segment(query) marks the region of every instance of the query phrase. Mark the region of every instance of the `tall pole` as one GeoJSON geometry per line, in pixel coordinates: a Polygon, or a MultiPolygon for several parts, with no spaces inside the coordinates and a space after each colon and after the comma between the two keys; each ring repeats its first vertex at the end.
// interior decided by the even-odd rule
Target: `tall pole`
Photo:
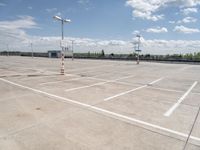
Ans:
{"type": "Polygon", "coordinates": [[[138,50],[140,50],[140,35],[138,35],[138,50]]]}
{"type": "MultiPolygon", "coordinates": [[[[61,39],[61,43],[62,43],[64,39],[64,28],[63,30],[64,23],[69,22],[70,22],[72,21],[68,19],[64,19],[58,16],[53,16],[54,19],[61,21],[61,35],[62,33],[61,39]]],[[[64,49],[65,49],[63,45],[61,44],[62,50],[61,51],[61,75],[64,75],[64,49]]]]}
{"type": "MultiPolygon", "coordinates": [[[[62,49],[61,54],[61,75],[64,75],[64,49],[63,45],[61,45],[62,49]]],[[[64,33],[63,28],[64,22],[65,21],[61,20],[61,25],[62,39],[62,43],[64,39],[64,33]]]]}
{"type": "Polygon", "coordinates": [[[33,59],[33,44],[31,42],[31,47],[32,57],[33,59]]]}
{"type": "Polygon", "coordinates": [[[74,46],[73,48],[74,44],[74,40],[71,40],[72,44],[72,60],[74,60],[74,46]]]}
{"type": "Polygon", "coordinates": [[[9,45],[7,43],[7,56],[9,56],[9,45]]]}
{"type": "Polygon", "coordinates": [[[140,35],[136,35],[137,38],[138,36],[138,46],[137,53],[138,51],[137,58],[137,64],[139,64],[139,58],[140,46],[140,38],[141,36],[140,35]]]}
{"type": "Polygon", "coordinates": [[[61,25],[62,37],[62,41],[64,38],[64,29],[63,31],[64,22],[65,21],[61,20],[61,25]]]}

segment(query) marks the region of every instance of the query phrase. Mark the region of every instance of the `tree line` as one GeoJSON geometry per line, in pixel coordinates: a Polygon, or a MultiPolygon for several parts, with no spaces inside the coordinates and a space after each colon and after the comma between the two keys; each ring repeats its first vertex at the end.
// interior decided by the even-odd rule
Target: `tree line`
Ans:
{"type": "MultiPolygon", "coordinates": [[[[169,54],[163,55],[145,54],[140,54],[139,56],[141,60],[164,61],[189,61],[200,62],[200,52],[194,52],[196,53],[178,54],[169,54]]],[[[85,53],[74,53],[74,57],[77,58],[82,58],[99,59],[109,59],[128,60],[136,60],[138,55],[134,52],[129,54],[114,54],[116,53],[105,54],[104,50],[102,49],[101,51],[97,52],[91,52],[89,51],[85,53]]],[[[8,51],[2,51],[1,50],[0,55],[10,55],[27,56],[31,56],[31,52],[26,52],[12,51],[6,52],[8,51]]],[[[44,52],[35,52],[34,55],[36,57],[48,57],[48,54],[44,52]]]]}

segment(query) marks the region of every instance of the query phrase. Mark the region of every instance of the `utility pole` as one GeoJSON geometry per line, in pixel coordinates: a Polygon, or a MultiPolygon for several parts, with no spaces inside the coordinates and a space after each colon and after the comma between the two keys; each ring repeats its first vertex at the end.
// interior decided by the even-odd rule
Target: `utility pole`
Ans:
{"type": "Polygon", "coordinates": [[[31,42],[31,47],[32,57],[33,59],[33,44],[31,42]]]}
{"type": "Polygon", "coordinates": [[[71,40],[72,44],[72,62],[74,59],[74,41],[76,40],[71,40]]]}
{"type": "Polygon", "coordinates": [[[9,56],[9,45],[7,43],[7,56],[9,56]]]}
{"type": "Polygon", "coordinates": [[[138,45],[137,50],[135,50],[137,53],[137,64],[139,64],[139,52],[141,52],[140,47],[140,41],[141,43],[140,39],[141,37],[138,33],[136,36],[138,39],[137,45],[138,43],[137,47],[138,45]]]}
{"type": "MultiPolygon", "coordinates": [[[[58,16],[53,16],[53,18],[59,21],[61,21],[61,32],[62,34],[61,38],[62,42],[61,43],[63,42],[64,38],[64,30],[63,29],[64,23],[68,23],[72,21],[68,19],[64,19],[58,16]]],[[[61,45],[62,49],[61,54],[61,75],[62,75],[66,74],[64,72],[64,51],[65,49],[63,45],[61,45]]]]}

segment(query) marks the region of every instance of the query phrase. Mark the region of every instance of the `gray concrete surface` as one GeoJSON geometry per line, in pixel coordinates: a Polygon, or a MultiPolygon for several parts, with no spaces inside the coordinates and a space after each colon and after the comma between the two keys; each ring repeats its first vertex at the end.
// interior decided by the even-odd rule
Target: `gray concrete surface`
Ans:
{"type": "MultiPolygon", "coordinates": [[[[39,58],[35,58],[7,56],[0,56],[0,150],[42,150],[46,149],[51,150],[95,150],[114,150],[182,150],[192,126],[200,104],[200,65],[153,63],[142,62],[137,66],[135,62],[127,61],[85,60],[73,60],[69,59],[65,60],[65,76],[59,75],[60,69],[60,59],[39,58]],[[164,115],[176,102],[178,105],[168,117],[164,115]],[[198,83],[190,90],[188,89],[196,82],[198,83]]],[[[200,150],[200,115],[198,117],[186,148],[188,150],[200,150]]]]}

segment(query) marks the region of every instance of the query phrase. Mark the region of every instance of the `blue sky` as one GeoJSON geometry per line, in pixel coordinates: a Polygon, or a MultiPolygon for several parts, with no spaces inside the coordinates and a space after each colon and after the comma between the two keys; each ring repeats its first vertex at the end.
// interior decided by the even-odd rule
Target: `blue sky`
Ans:
{"type": "Polygon", "coordinates": [[[199,17],[200,0],[117,0],[59,0],[55,1],[43,0],[0,0],[0,48],[5,49],[9,46],[9,50],[21,50],[26,51],[29,47],[30,43],[33,43],[34,47],[37,51],[46,51],[50,49],[59,49],[60,37],[60,22],[53,20],[52,16],[56,15],[73,20],[72,22],[64,25],[66,47],[67,45],[70,49],[70,40],[75,40],[76,47],[77,51],[85,52],[89,51],[99,51],[104,48],[107,53],[113,52],[120,53],[131,53],[133,50],[133,46],[132,41],[136,42],[135,35],[140,33],[142,36],[142,47],[143,53],[167,54],[170,53],[181,53],[196,52],[200,51],[200,26],[199,17]]]}

